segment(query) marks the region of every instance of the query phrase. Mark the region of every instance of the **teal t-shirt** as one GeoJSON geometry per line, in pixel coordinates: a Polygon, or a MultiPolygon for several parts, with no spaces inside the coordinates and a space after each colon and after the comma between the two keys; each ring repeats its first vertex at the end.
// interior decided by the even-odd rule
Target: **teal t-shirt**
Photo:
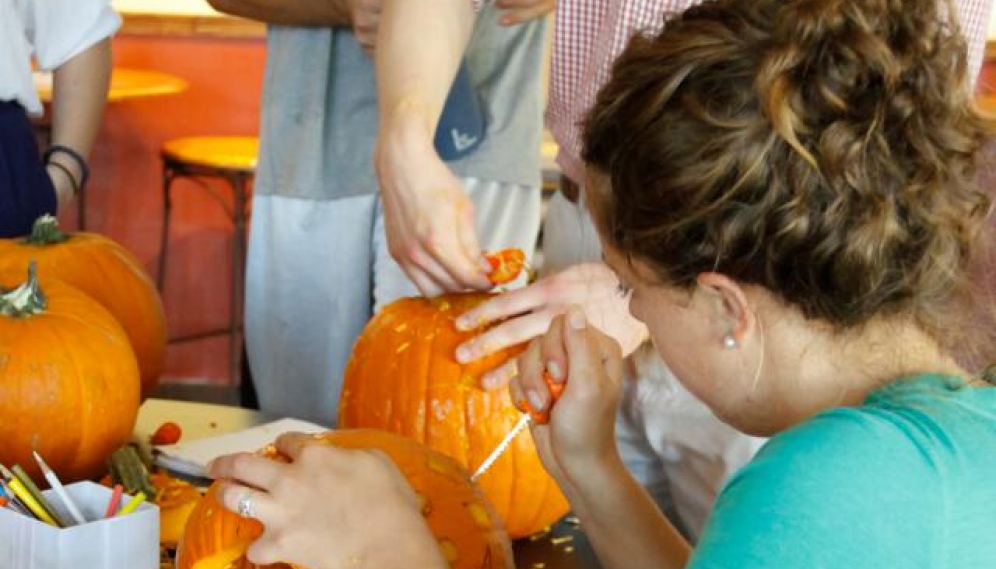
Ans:
{"type": "Polygon", "coordinates": [[[967,386],[962,379],[933,375],[922,375],[892,383],[871,393],[862,406],[829,410],[770,439],[751,463],[738,472],[722,491],[688,567],[696,569],[865,569],[917,568],[974,569],[996,568],[996,388],[967,386]]]}

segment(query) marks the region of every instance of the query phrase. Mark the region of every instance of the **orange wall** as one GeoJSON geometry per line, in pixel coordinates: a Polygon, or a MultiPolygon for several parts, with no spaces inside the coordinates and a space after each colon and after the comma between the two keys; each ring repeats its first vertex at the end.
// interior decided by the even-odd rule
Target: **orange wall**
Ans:
{"type": "MultiPolygon", "coordinates": [[[[160,144],[173,137],[193,135],[257,134],[265,45],[263,39],[221,39],[189,37],[156,37],[119,35],[114,41],[114,63],[118,66],[155,70],[182,77],[190,86],[183,94],[137,99],[109,104],[92,158],[92,177],[87,196],[87,229],[112,236],[137,255],[154,278],[157,270],[162,211],[160,144]]],[[[174,202],[167,284],[164,299],[171,336],[227,326],[229,311],[228,305],[231,264],[230,247],[231,226],[218,204],[191,183],[181,180],[174,184],[174,202]]],[[[228,377],[228,349],[226,337],[169,346],[166,376],[207,378],[221,380],[228,377]]],[[[73,215],[63,215],[65,225],[72,226],[73,215]]]]}

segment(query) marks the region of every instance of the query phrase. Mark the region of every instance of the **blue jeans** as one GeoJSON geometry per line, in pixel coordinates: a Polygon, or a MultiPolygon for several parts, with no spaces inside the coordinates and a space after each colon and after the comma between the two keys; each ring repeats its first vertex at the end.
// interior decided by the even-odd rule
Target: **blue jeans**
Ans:
{"type": "Polygon", "coordinates": [[[35,219],[46,213],[55,214],[57,204],[54,188],[42,162],[32,126],[23,108],[15,102],[0,101],[0,237],[14,237],[28,234],[35,219]]]}

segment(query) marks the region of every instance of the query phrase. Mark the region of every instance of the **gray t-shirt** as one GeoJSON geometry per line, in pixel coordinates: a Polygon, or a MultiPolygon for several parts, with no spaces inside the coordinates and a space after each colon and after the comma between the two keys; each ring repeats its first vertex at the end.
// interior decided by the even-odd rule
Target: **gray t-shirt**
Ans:
{"type": "MultiPolygon", "coordinates": [[[[254,190],[258,194],[321,200],[331,200],[374,193],[379,189],[373,167],[373,151],[377,128],[377,109],[373,62],[359,47],[349,28],[328,29],[269,26],[268,51],[264,80],[260,159],[254,190]]],[[[546,40],[546,21],[506,28],[497,25],[497,10],[488,7],[480,13],[466,56],[470,77],[481,96],[487,122],[487,136],[474,153],[449,164],[457,176],[507,183],[539,186],[543,96],[541,78],[546,40]]]]}

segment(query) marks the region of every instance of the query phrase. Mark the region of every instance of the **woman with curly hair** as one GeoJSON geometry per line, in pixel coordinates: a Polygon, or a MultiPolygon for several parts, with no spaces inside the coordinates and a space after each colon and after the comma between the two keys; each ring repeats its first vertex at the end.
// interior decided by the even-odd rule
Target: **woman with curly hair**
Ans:
{"type": "MultiPolygon", "coordinates": [[[[622,373],[621,349],[573,307],[524,353],[511,388],[514,400],[552,411],[550,423],[532,429],[545,465],[562,486],[605,567],[784,568],[928,567],[966,569],[996,566],[996,489],[990,481],[996,465],[996,389],[952,358],[952,349],[966,341],[967,273],[990,202],[975,182],[978,155],[991,130],[974,109],[966,78],[965,47],[951,2],[940,0],[711,0],[668,23],[659,37],[636,37],[618,61],[586,124],[584,142],[590,212],[599,231],[607,262],[621,277],[633,316],[646,323],[656,347],[680,380],[724,421],[746,433],[771,437],[760,453],[723,488],[694,552],[623,467],[612,432],[622,373]],[[554,405],[543,374],[567,385],[554,405]]],[[[269,478],[299,490],[254,496],[269,531],[270,520],[337,520],[334,524],[256,543],[258,561],[275,560],[283,548],[316,569],[352,558],[380,567],[446,567],[419,517],[417,502],[388,461],[357,452],[330,451],[305,471],[302,465],[243,466],[244,481],[266,490],[269,478]],[[362,496],[377,496],[375,510],[366,509],[362,496]]],[[[232,458],[214,464],[214,475],[231,474],[232,458]]],[[[303,439],[285,436],[280,445],[291,453],[303,439]]],[[[224,496],[229,508],[243,495],[233,486],[224,496]]]]}

